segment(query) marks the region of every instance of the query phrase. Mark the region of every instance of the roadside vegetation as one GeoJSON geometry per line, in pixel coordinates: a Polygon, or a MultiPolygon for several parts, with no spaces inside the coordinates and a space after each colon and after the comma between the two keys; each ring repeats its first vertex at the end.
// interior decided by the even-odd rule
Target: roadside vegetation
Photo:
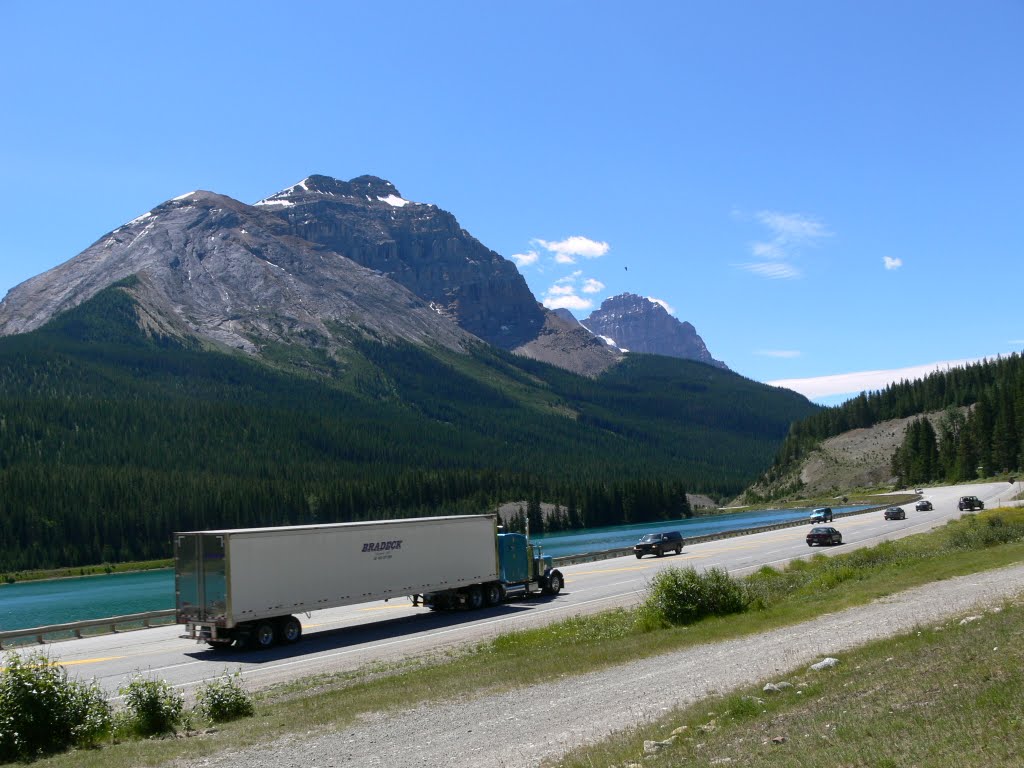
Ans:
{"type": "Polygon", "coordinates": [[[962,768],[1009,768],[1021,765],[1022,727],[1021,703],[1024,692],[1024,606],[1008,605],[1002,609],[883,640],[840,655],[834,668],[815,670],[803,667],[725,695],[708,698],[660,717],[656,721],[574,751],[556,764],[562,768],[592,768],[596,766],[642,766],[646,767],[742,765],[746,768],[848,767],[955,766],[962,768]]]}
{"type": "MultiPolygon", "coordinates": [[[[174,722],[174,731],[193,738],[140,739],[127,730],[113,731],[100,741],[102,749],[81,750],[48,758],[41,765],[117,768],[121,766],[156,765],[171,759],[200,759],[221,751],[261,743],[290,733],[342,728],[364,713],[397,711],[436,699],[492,693],[579,674],[694,645],[761,632],[807,620],[921,584],[1016,563],[1024,559],[1024,510],[1001,509],[962,518],[934,531],[843,554],[814,556],[778,570],[766,567],[741,580],[715,570],[699,574],[687,569],[669,569],[653,581],[647,600],[637,608],[569,618],[549,626],[506,634],[484,643],[391,666],[372,666],[350,674],[322,675],[253,694],[251,714],[218,725],[216,732],[198,729],[199,720],[174,722]]],[[[876,761],[843,764],[885,765],[876,761]]],[[[809,762],[792,765],[829,764],[809,762]]]]}

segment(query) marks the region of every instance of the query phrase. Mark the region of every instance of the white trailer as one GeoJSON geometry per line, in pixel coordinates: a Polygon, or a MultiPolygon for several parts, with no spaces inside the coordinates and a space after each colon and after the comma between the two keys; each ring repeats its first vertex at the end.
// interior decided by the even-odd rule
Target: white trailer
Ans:
{"type": "MultiPolygon", "coordinates": [[[[466,594],[474,603],[477,593],[506,595],[499,563],[496,515],[488,514],[319,525],[181,532],[174,533],[176,608],[176,621],[187,626],[185,637],[216,646],[233,644],[267,647],[279,641],[290,643],[300,639],[302,628],[296,613],[403,596],[423,596],[428,604],[434,595],[451,596],[442,601],[446,608],[465,603],[466,594]]],[[[550,568],[550,557],[547,570],[533,581],[550,593],[553,582],[560,590],[563,576],[550,568]]]]}
{"type": "Polygon", "coordinates": [[[185,637],[216,646],[235,644],[268,647],[279,641],[292,644],[302,636],[302,624],[293,614],[407,595],[435,610],[473,609],[502,602],[510,596],[527,596],[538,590],[553,596],[560,592],[565,579],[548,558],[521,533],[497,533],[496,514],[487,514],[321,525],[180,532],[174,535],[176,604],[176,621],[187,626],[185,637]]]}

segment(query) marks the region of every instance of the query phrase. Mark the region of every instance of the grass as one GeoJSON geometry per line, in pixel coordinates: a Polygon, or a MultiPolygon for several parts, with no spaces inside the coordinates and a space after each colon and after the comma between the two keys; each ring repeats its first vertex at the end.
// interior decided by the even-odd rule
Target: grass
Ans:
{"type": "Polygon", "coordinates": [[[1021,766],[1021,737],[1024,726],[1024,645],[1024,607],[1016,604],[964,624],[953,622],[870,644],[840,657],[838,667],[816,672],[803,668],[726,695],[709,698],[661,717],[657,721],[570,753],[557,764],[563,768],[588,768],[637,764],[658,768],[681,766],[741,765],[745,768],[849,767],[894,768],[898,766],[980,768],[1021,766]],[[791,684],[775,694],[763,691],[766,682],[791,684]],[[645,742],[659,742],[664,746],[645,749],[645,742]]]}
{"type": "Polygon", "coordinates": [[[38,765],[118,768],[122,766],[157,765],[172,759],[197,760],[219,752],[267,742],[283,735],[346,727],[365,713],[396,711],[434,700],[492,693],[580,674],[690,646],[761,632],[805,621],[917,585],[1024,561],[1024,510],[997,510],[964,518],[935,531],[832,557],[818,555],[781,571],[765,568],[744,580],[755,608],[742,614],[706,620],[693,625],[645,631],[634,610],[621,610],[570,618],[546,627],[510,633],[483,643],[390,666],[374,665],[349,674],[318,676],[258,693],[255,717],[221,725],[216,733],[196,732],[193,738],[132,741],[49,758],[38,765]]]}

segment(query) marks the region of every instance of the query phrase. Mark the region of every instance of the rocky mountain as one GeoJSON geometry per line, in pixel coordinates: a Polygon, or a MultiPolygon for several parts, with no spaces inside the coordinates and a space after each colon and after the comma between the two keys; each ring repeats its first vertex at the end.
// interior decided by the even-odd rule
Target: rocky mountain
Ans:
{"type": "Polygon", "coordinates": [[[478,340],[592,376],[613,364],[619,356],[581,330],[564,323],[538,303],[513,264],[484,246],[461,227],[453,216],[435,206],[407,201],[390,182],[369,175],[346,181],[316,175],[251,205],[211,192],[197,191],[169,200],[105,236],[71,260],[13,288],[0,304],[0,336],[34,330],[61,312],[81,304],[112,284],[133,276],[132,291],[146,325],[155,333],[186,337],[259,355],[271,343],[298,345],[337,354],[352,331],[384,339],[393,338],[459,350],[478,340]]]}
{"type": "Polygon", "coordinates": [[[625,293],[607,299],[581,324],[592,332],[625,351],[650,353],[698,361],[721,368],[728,369],[725,363],[714,359],[691,323],[680,321],[668,313],[663,306],[649,299],[630,293],[625,293]]]}

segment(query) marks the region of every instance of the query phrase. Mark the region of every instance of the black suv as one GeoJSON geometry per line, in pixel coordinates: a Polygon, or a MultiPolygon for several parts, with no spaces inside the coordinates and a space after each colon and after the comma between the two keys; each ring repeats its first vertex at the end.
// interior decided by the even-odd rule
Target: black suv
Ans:
{"type": "Polygon", "coordinates": [[[961,496],[957,507],[960,511],[969,510],[984,510],[984,503],[975,496],[961,496]]]}
{"type": "Polygon", "coordinates": [[[638,560],[645,554],[653,554],[660,557],[672,550],[678,555],[682,550],[684,541],[679,531],[645,534],[634,547],[634,554],[638,560]]]}

